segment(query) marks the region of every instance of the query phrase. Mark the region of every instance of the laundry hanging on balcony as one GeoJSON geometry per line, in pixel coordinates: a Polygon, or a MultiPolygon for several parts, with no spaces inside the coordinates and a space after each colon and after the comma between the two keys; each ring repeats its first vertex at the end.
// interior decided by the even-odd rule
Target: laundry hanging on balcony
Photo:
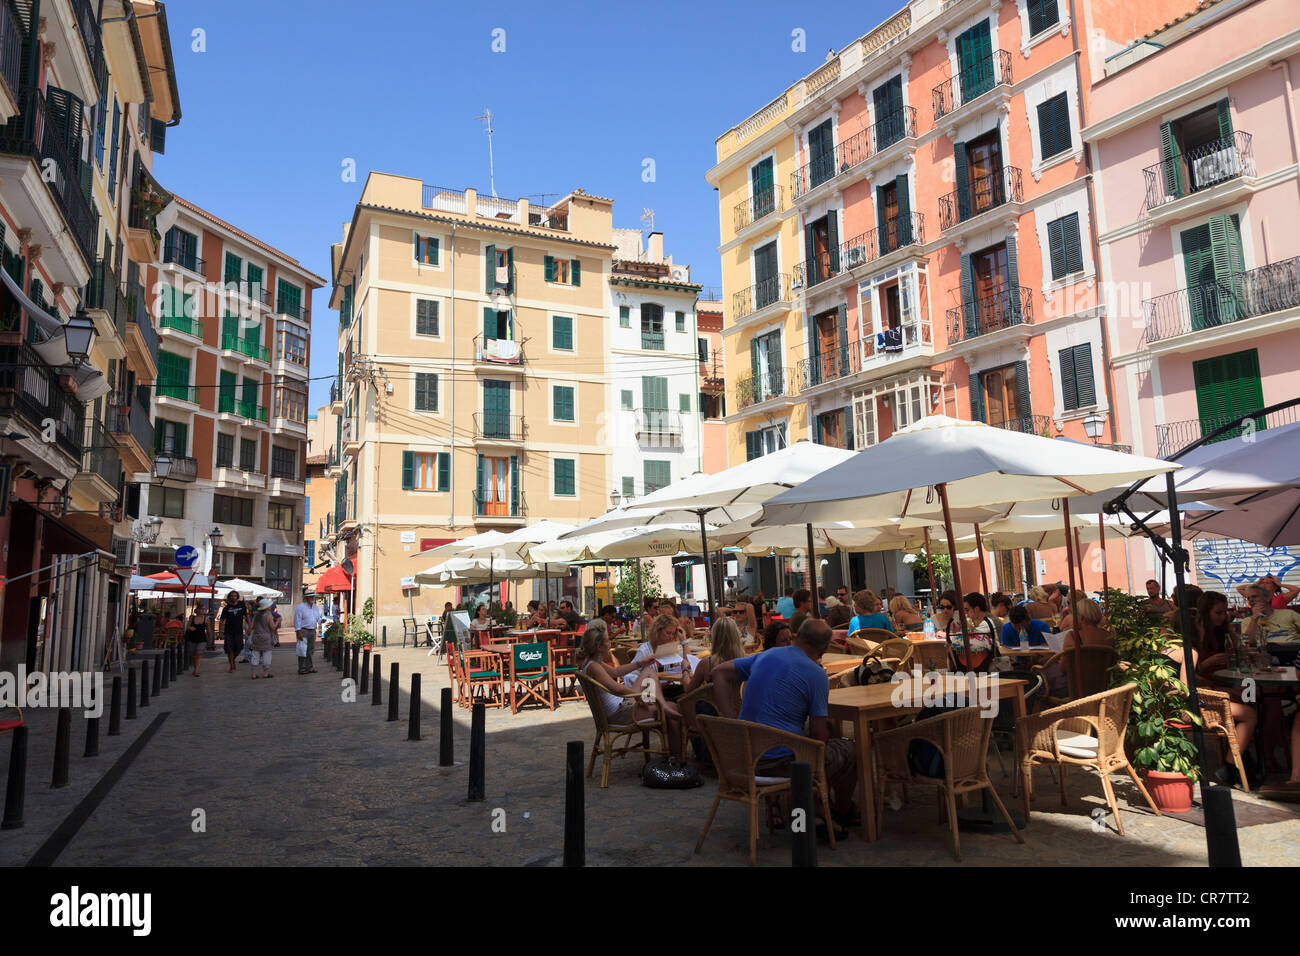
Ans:
{"type": "Polygon", "coordinates": [[[877,349],[887,353],[898,353],[903,351],[903,331],[901,327],[894,327],[877,333],[876,341],[877,349]]]}
{"type": "MultiPolygon", "coordinates": [[[[63,322],[48,313],[25,294],[17,281],[4,270],[0,270],[0,278],[8,290],[18,301],[46,337],[44,341],[34,343],[32,347],[42,360],[53,367],[70,366],[73,362],[66,349],[63,333],[63,322]]],[[[100,371],[88,365],[74,371],[73,376],[78,383],[77,397],[84,403],[102,396],[110,390],[109,382],[100,371]]]]}

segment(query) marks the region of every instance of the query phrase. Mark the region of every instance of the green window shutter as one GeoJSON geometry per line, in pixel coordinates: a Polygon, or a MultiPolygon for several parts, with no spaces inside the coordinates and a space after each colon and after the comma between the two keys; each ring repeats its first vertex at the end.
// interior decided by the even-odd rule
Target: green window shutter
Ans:
{"type": "Polygon", "coordinates": [[[678,332],[682,332],[686,331],[685,314],[683,311],[675,311],[675,330],[678,332]]]}
{"type": "Polygon", "coordinates": [[[887,191],[885,186],[877,186],[876,191],[877,238],[878,255],[883,255],[892,250],[889,248],[888,239],[887,206],[887,191]]]}
{"type": "Polygon", "coordinates": [[[1022,320],[1021,311],[1020,286],[1018,268],[1017,241],[1015,236],[1008,236],[1005,241],[1008,275],[1007,304],[1011,323],[1016,324],[1022,320]]]}
{"type": "Polygon", "coordinates": [[[755,389],[761,377],[761,373],[759,347],[757,338],[752,338],[750,344],[751,370],[755,389]]]}
{"type": "Polygon", "coordinates": [[[822,415],[816,415],[813,420],[814,428],[814,437],[813,439],[816,444],[823,444],[824,434],[822,415]]]}
{"type": "Polygon", "coordinates": [[[569,351],[573,350],[573,318],[566,316],[554,316],[553,321],[553,349],[569,351]]]}
{"type": "Polygon", "coordinates": [[[1189,312],[1193,330],[1198,330],[1217,323],[1217,298],[1215,292],[1215,271],[1213,258],[1211,254],[1211,238],[1209,225],[1205,224],[1181,232],[1180,241],[1186,275],[1189,312]]]}
{"type": "Polygon", "coordinates": [[[635,492],[634,477],[625,476],[621,478],[622,486],[622,494],[624,498],[635,497],[635,492]]]}
{"type": "Polygon", "coordinates": [[[418,232],[413,232],[413,254],[416,262],[423,262],[423,245],[421,237],[418,232]]]}
{"type": "Polygon", "coordinates": [[[630,307],[625,305],[619,307],[619,324],[620,328],[630,328],[630,307]]]}
{"type": "Polygon", "coordinates": [[[1037,105],[1037,114],[1039,130],[1040,148],[1040,159],[1045,160],[1061,151],[1057,144],[1057,134],[1054,107],[1055,99],[1049,99],[1037,105]]]}
{"type": "Polygon", "coordinates": [[[1229,147],[1233,134],[1233,129],[1231,119],[1229,99],[1225,98],[1216,103],[1219,137],[1223,144],[1223,148],[1229,147]]]}
{"type": "Polygon", "coordinates": [[[574,420],[574,389],[570,386],[558,386],[553,386],[553,418],[557,421],[570,422],[574,420]]]}
{"type": "Polygon", "coordinates": [[[841,364],[837,372],[841,375],[848,374],[848,356],[849,336],[848,331],[847,308],[846,304],[840,304],[837,308],[837,321],[839,337],[839,347],[840,351],[837,362],[841,364]]]}
{"type": "Polygon", "coordinates": [[[478,454],[476,458],[476,501],[478,505],[478,511],[482,514],[485,494],[485,460],[484,455],[478,454]]]}
{"type": "Polygon", "coordinates": [[[1078,213],[1073,213],[1064,219],[1064,237],[1065,262],[1067,274],[1082,272],[1084,267],[1078,213]]]}
{"type": "Polygon", "coordinates": [[[746,461],[753,460],[761,455],[761,446],[758,431],[745,431],[746,455],[746,461]]]}
{"type": "Polygon", "coordinates": [[[407,491],[415,488],[415,456],[414,452],[407,450],[402,451],[402,488],[407,491]]]}
{"type": "Polygon", "coordinates": [[[1073,410],[1080,407],[1077,385],[1077,379],[1075,365],[1075,348],[1067,348],[1059,351],[1061,383],[1062,405],[1065,410],[1073,410]]]}
{"type": "Polygon", "coordinates": [[[434,265],[439,265],[440,245],[440,240],[436,237],[426,237],[426,243],[427,253],[430,257],[430,263],[434,265]]]}
{"type": "Polygon", "coordinates": [[[973,421],[986,422],[985,399],[982,378],[978,372],[971,372],[969,378],[969,384],[971,411],[971,417],[973,421]]]}
{"type": "Polygon", "coordinates": [[[507,262],[506,266],[507,270],[507,278],[506,291],[508,295],[514,295],[514,282],[515,274],[513,256],[513,246],[506,251],[507,262]]]}
{"type": "Polygon", "coordinates": [[[828,245],[829,273],[833,275],[840,272],[838,221],[838,213],[832,209],[827,215],[826,219],[827,223],[828,245]]]}
{"type": "Polygon", "coordinates": [[[897,232],[898,236],[898,243],[900,247],[910,245],[913,241],[910,211],[910,200],[907,175],[903,174],[896,177],[895,182],[897,198],[898,216],[897,232]]]}
{"type": "Polygon", "coordinates": [[[437,485],[436,490],[441,491],[448,491],[450,488],[450,453],[446,452],[437,453],[437,485]]]}
{"type": "Polygon", "coordinates": [[[642,378],[643,394],[643,408],[648,409],[665,410],[669,407],[667,397],[668,392],[667,377],[645,376],[642,378]]]}
{"type": "Polygon", "coordinates": [[[1027,423],[1031,416],[1031,406],[1027,362],[1023,360],[1014,363],[1017,383],[1017,388],[1020,405],[1020,415],[1027,423]]]}
{"type": "Polygon", "coordinates": [[[483,336],[485,340],[494,339],[496,338],[497,323],[495,311],[488,307],[484,307],[483,312],[483,336]]]}
{"type": "Polygon", "coordinates": [[[958,221],[963,221],[970,216],[970,186],[967,165],[967,154],[965,142],[955,142],[954,147],[954,176],[956,185],[958,221]]]}
{"type": "MultiPolygon", "coordinates": [[[[1217,356],[1192,363],[1202,435],[1208,435],[1244,414],[1263,407],[1262,391],[1257,349],[1217,356]]],[[[1267,427],[1264,418],[1255,418],[1255,428],[1267,427]]],[[[1229,436],[1239,433],[1235,429],[1229,436]]]]}
{"type": "Polygon", "coordinates": [[[173,454],[180,456],[186,456],[188,452],[188,425],[185,423],[176,423],[174,426],[174,440],[172,446],[173,454]]]}
{"type": "Polygon", "coordinates": [[[494,291],[495,285],[496,250],[494,244],[488,244],[485,249],[485,292],[490,294],[494,291]]]}
{"type": "Polygon", "coordinates": [[[580,286],[581,283],[580,260],[573,258],[570,262],[570,281],[573,286],[580,286]]]}
{"type": "Polygon", "coordinates": [[[1216,215],[1210,217],[1208,224],[1210,237],[1212,266],[1214,275],[1214,301],[1219,322],[1230,322],[1242,317],[1238,299],[1240,282],[1236,278],[1243,270],[1240,236],[1236,216],[1216,215]]]}
{"type": "Polygon", "coordinates": [[[1073,351],[1074,357],[1073,363],[1077,388],[1078,407],[1086,407],[1096,404],[1096,399],[1094,377],[1090,343],[1085,343],[1074,347],[1073,351]]]}
{"type": "Polygon", "coordinates": [[[633,391],[625,389],[620,391],[620,398],[621,408],[625,410],[629,410],[633,408],[633,391]]]}
{"type": "Polygon", "coordinates": [[[688,413],[691,411],[690,394],[679,394],[679,411],[682,413],[688,413]]]}
{"type": "Polygon", "coordinates": [[[1184,190],[1182,170],[1182,160],[1171,123],[1163,123],[1160,128],[1161,138],[1161,148],[1164,184],[1166,193],[1176,198],[1184,195],[1184,190]]]}
{"type": "MultiPolygon", "coordinates": [[[[805,227],[804,237],[805,251],[805,272],[804,279],[805,285],[810,285],[819,280],[819,274],[816,264],[815,237],[812,225],[808,223],[805,227]]],[[[761,273],[757,267],[754,272],[761,283],[765,277],[761,273]]],[[[759,256],[755,253],[756,268],[759,264],[759,256]]]]}
{"type": "Polygon", "coordinates": [[[849,450],[855,449],[853,425],[853,410],[851,405],[845,405],[842,410],[844,426],[845,443],[844,447],[849,450]]]}
{"type": "Polygon", "coordinates": [[[242,279],[242,259],[238,256],[226,251],[224,261],[224,279],[225,283],[238,282],[242,279]]]}
{"type": "Polygon", "coordinates": [[[547,254],[544,258],[544,277],[545,281],[554,281],[555,277],[555,259],[551,256],[547,254]]]}
{"type": "Polygon", "coordinates": [[[1064,219],[1058,219],[1048,223],[1049,254],[1051,274],[1054,280],[1059,279],[1067,274],[1065,259],[1064,236],[1064,219]]]}
{"type": "Polygon", "coordinates": [[[233,412],[234,408],[236,381],[236,376],[234,372],[222,370],[219,374],[219,411],[226,411],[233,412]]]}
{"type": "Polygon", "coordinates": [[[571,496],[575,494],[575,463],[573,459],[556,459],[554,463],[554,493],[558,495],[571,496]]]}
{"type": "Polygon", "coordinates": [[[518,516],[520,513],[519,502],[520,491],[519,482],[519,461],[517,455],[512,455],[510,458],[511,480],[510,478],[511,512],[512,516],[518,516]]]}
{"type": "Polygon", "coordinates": [[[969,254],[960,256],[960,280],[963,303],[963,322],[966,334],[970,336],[977,334],[978,324],[978,318],[975,301],[973,271],[969,254]]]}

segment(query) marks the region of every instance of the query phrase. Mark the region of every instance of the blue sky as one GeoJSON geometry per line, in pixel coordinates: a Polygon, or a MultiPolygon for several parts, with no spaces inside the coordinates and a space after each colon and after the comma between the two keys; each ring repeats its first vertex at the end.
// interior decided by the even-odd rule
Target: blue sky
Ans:
{"type": "MultiPolygon", "coordinates": [[[[715,160],[714,139],[823,61],[828,48],[839,49],[902,6],[901,0],[867,4],[829,0],[812,8],[766,1],[712,6],[680,2],[649,4],[432,3],[409,0],[259,0],[169,0],[167,9],[183,114],[155,168],[163,185],[288,253],[319,275],[328,276],[328,248],[350,217],[369,169],[398,173],[446,187],[488,189],[488,143],[477,116],[488,106],[495,113],[495,183],[500,197],[566,192],[574,188],[614,198],[615,226],[639,228],[643,208],[652,208],[667,251],[704,285],[720,285],[717,195],[702,177],[715,160]],[[792,30],[805,30],[807,53],[792,51],[792,30]],[[343,162],[355,159],[357,182],[343,182],[343,162]],[[492,52],[493,30],[504,29],[505,53],[492,52]],[[645,158],[655,160],[655,181],[641,179],[645,158]]],[[[336,366],[336,319],[321,289],[313,301],[312,375],[331,375],[336,366]]],[[[325,402],[328,384],[312,383],[311,408],[325,402]]]]}

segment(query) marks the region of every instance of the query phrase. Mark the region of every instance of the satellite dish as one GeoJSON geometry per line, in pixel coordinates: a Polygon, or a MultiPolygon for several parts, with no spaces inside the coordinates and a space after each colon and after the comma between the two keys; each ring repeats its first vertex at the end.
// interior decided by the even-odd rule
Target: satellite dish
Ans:
{"type": "Polygon", "coordinates": [[[353,576],[355,572],[355,566],[353,561],[349,558],[345,557],[341,563],[344,571],[349,577],[353,576]]]}

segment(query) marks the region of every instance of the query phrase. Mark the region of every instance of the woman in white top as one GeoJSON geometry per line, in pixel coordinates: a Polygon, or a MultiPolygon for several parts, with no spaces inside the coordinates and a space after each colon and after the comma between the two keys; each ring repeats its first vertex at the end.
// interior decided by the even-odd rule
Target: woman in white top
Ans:
{"type": "Polygon", "coordinates": [[[993,618],[988,614],[988,605],[984,595],[978,592],[970,592],[963,599],[963,609],[969,634],[961,634],[961,617],[954,616],[948,635],[956,651],[958,663],[968,670],[976,671],[985,669],[997,641],[997,634],[993,618]]]}
{"type": "Polygon", "coordinates": [[[490,641],[490,631],[491,623],[488,618],[486,605],[479,605],[476,609],[473,617],[470,622],[470,629],[473,635],[477,637],[479,646],[490,641]]]}
{"type": "MultiPolygon", "coordinates": [[[[699,658],[684,652],[687,633],[680,620],[669,615],[660,615],[650,628],[648,640],[639,645],[633,659],[641,667],[655,663],[662,677],[672,680],[687,680],[699,662],[699,658]],[[677,655],[659,658],[657,654],[660,646],[678,642],[679,651],[677,655]]],[[[630,685],[633,681],[629,676],[624,681],[630,685]]]]}
{"type": "Polygon", "coordinates": [[[679,760],[682,752],[681,714],[677,707],[665,699],[658,678],[656,662],[653,658],[639,663],[636,659],[624,665],[615,665],[610,660],[610,638],[604,621],[599,618],[587,623],[576,658],[583,672],[600,685],[601,700],[611,725],[626,724],[654,718],[655,714],[654,702],[647,701],[645,691],[653,689],[654,696],[662,707],[667,718],[670,748],[679,760]],[[630,687],[620,679],[628,675],[636,676],[630,687]]]}

